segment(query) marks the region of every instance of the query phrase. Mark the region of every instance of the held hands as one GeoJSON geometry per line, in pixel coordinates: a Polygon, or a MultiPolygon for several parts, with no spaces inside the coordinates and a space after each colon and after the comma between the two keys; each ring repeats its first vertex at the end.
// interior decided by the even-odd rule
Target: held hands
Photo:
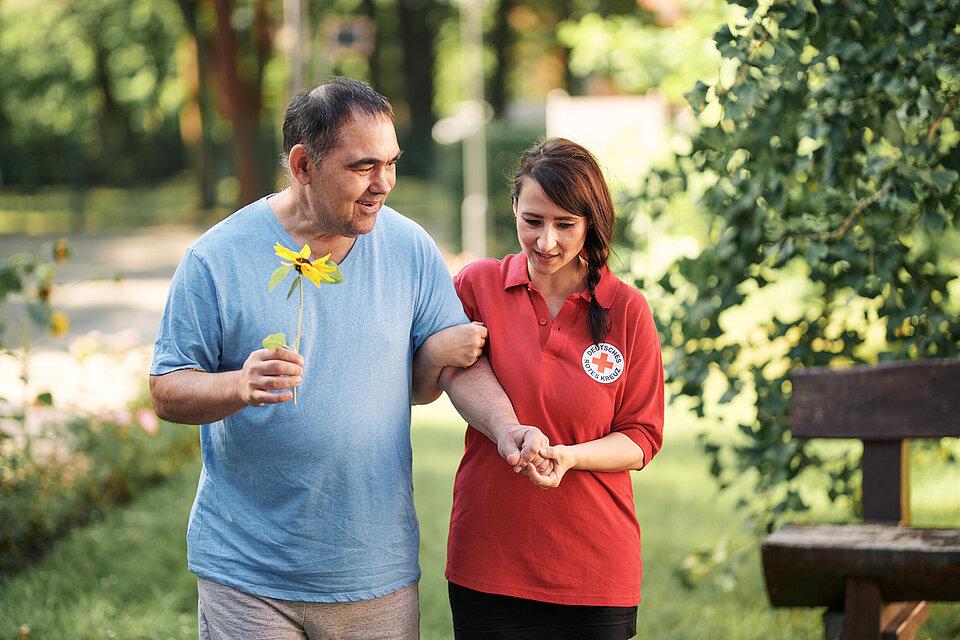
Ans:
{"type": "Polygon", "coordinates": [[[523,470],[533,484],[544,489],[558,487],[566,471],[575,466],[576,460],[573,448],[565,445],[555,445],[542,448],[539,452],[546,464],[540,466],[530,465],[523,470]]]}
{"type": "Polygon", "coordinates": [[[250,354],[239,373],[237,394],[245,405],[260,406],[264,404],[285,402],[293,398],[292,391],[276,391],[293,388],[301,383],[304,359],[300,355],[289,349],[279,348],[275,349],[259,349],[250,354]]]}
{"type": "Polygon", "coordinates": [[[424,344],[432,363],[437,366],[451,366],[461,368],[467,368],[474,364],[480,356],[485,345],[488,332],[487,328],[480,322],[473,322],[468,324],[455,325],[433,334],[424,344]]]}
{"type": "Polygon", "coordinates": [[[548,438],[536,427],[525,425],[516,425],[502,431],[497,443],[499,453],[515,472],[522,472],[537,486],[545,489],[559,486],[565,472],[575,464],[575,456],[572,448],[562,445],[550,446],[548,438]]]}

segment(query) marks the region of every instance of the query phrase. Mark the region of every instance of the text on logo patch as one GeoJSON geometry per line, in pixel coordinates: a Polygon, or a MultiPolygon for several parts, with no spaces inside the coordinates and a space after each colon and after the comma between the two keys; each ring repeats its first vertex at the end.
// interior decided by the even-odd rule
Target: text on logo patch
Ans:
{"type": "Polygon", "coordinates": [[[618,379],[624,370],[625,362],[622,353],[614,345],[607,343],[589,345],[584,352],[581,360],[584,371],[592,378],[598,382],[605,384],[611,383],[618,379]]]}

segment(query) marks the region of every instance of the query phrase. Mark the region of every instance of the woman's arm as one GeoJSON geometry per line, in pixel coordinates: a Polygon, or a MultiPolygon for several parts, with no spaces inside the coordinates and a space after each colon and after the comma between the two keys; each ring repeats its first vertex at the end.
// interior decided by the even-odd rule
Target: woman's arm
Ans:
{"type": "Polygon", "coordinates": [[[525,467],[524,472],[534,484],[543,488],[558,487],[567,470],[572,469],[585,471],[616,472],[641,469],[644,465],[644,453],[640,446],[624,433],[613,432],[598,439],[574,445],[552,445],[540,449],[540,455],[550,463],[541,471],[532,465],[525,467]]]}
{"type": "Polygon", "coordinates": [[[414,355],[413,367],[412,404],[428,404],[438,398],[441,393],[439,378],[443,367],[448,366],[463,368],[471,366],[480,356],[486,341],[487,328],[479,321],[450,327],[435,333],[426,339],[414,355]]]}

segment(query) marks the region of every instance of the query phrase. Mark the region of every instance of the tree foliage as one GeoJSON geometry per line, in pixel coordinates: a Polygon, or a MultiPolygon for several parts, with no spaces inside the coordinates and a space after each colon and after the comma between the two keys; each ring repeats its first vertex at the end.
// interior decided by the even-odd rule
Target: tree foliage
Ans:
{"type": "Polygon", "coordinates": [[[708,50],[709,36],[727,12],[726,4],[720,0],[685,0],[675,3],[677,15],[670,18],[668,24],[662,24],[651,15],[635,11],[629,14],[611,16],[597,12],[587,13],[578,19],[565,22],[558,30],[558,39],[570,49],[570,67],[573,74],[580,77],[601,74],[612,80],[620,89],[635,94],[642,94],[654,87],[672,103],[680,102],[693,83],[714,73],[716,66],[716,52],[708,50]]]}
{"type": "Polygon", "coordinates": [[[774,528],[788,516],[807,509],[811,497],[800,492],[800,478],[808,469],[826,472],[829,499],[856,499],[859,489],[857,455],[825,456],[808,442],[791,438],[788,417],[791,371],[807,366],[841,366],[890,360],[956,357],[960,349],[960,235],[955,227],[960,204],[960,26],[957,0],[780,0],[757,2],[740,0],[741,11],[714,35],[722,60],[717,81],[697,84],[687,96],[702,125],[689,152],[671,168],[650,174],[639,201],[654,220],[684,197],[699,204],[708,219],[700,253],[677,261],[658,283],[674,304],[662,322],[670,378],[703,415],[705,386],[718,378],[725,389],[719,403],[728,403],[741,394],[756,398],[756,419],[743,421],[736,439],[703,439],[715,475],[724,487],[745,482],[752,496],[749,506],[761,530],[774,528]],[[745,308],[779,288],[793,302],[776,305],[748,330],[732,330],[745,308]]]}
{"type": "Polygon", "coordinates": [[[138,179],[168,175],[184,161],[176,123],[179,97],[173,51],[182,26],[175,8],[145,0],[79,0],[67,3],[28,1],[0,4],[0,114],[0,182],[29,185],[84,180],[128,183],[138,179]]]}

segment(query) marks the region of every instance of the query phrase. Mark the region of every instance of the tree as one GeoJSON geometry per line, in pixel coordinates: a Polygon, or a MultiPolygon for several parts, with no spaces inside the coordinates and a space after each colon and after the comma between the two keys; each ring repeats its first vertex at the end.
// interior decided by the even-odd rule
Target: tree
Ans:
{"type": "MultiPolygon", "coordinates": [[[[212,5],[200,8],[213,11],[213,26],[205,33],[209,39],[204,49],[209,58],[218,110],[232,125],[231,137],[235,169],[238,180],[240,205],[245,205],[260,197],[265,190],[270,188],[271,173],[261,161],[261,139],[263,135],[260,122],[264,104],[262,88],[265,68],[273,51],[273,33],[277,10],[264,0],[212,0],[212,5]]],[[[205,0],[195,0],[205,6],[205,0]]]]}
{"type": "Polygon", "coordinates": [[[206,212],[215,205],[215,191],[213,167],[214,150],[211,138],[213,119],[209,89],[206,81],[209,55],[209,40],[201,30],[199,4],[190,0],[178,0],[177,4],[183,16],[188,35],[179,73],[184,92],[184,103],[181,109],[181,130],[184,141],[190,149],[198,187],[199,207],[206,212]]]}
{"type": "Polygon", "coordinates": [[[562,24],[558,31],[558,39],[570,49],[570,71],[576,77],[602,76],[612,81],[620,90],[633,94],[643,94],[655,87],[670,103],[681,103],[684,95],[696,81],[715,74],[717,61],[704,47],[710,36],[730,11],[722,0],[685,0],[678,4],[666,3],[673,9],[668,22],[664,24],[654,15],[633,12],[629,14],[611,15],[592,12],[562,24]],[[678,51],[703,52],[699,55],[677,55],[678,51]]]}
{"type": "Polygon", "coordinates": [[[408,110],[409,120],[402,134],[404,147],[409,150],[409,159],[405,159],[405,168],[415,174],[426,175],[432,166],[433,147],[432,128],[436,120],[433,107],[435,89],[434,84],[435,51],[434,42],[438,22],[441,16],[440,7],[434,0],[396,0],[402,63],[405,81],[403,86],[402,99],[408,110]]]}
{"type": "Polygon", "coordinates": [[[3,182],[30,187],[57,182],[129,184],[138,180],[166,176],[180,168],[184,159],[177,129],[177,82],[173,51],[183,27],[173,5],[145,0],[80,0],[62,4],[26,0],[16,3],[0,3],[0,65],[4,69],[0,77],[0,172],[3,182]]]}
{"type": "MultiPolygon", "coordinates": [[[[719,379],[724,387],[723,404],[743,393],[756,396],[756,419],[743,421],[736,441],[703,440],[722,488],[745,483],[753,497],[747,505],[760,530],[772,530],[788,516],[807,509],[809,501],[799,490],[803,470],[817,469],[827,477],[828,498],[853,503],[859,489],[857,455],[825,456],[812,445],[791,437],[787,412],[791,371],[808,366],[841,366],[890,360],[956,357],[960,351],[960,237],[956,225],[960,202],[960,37],[958,0],[757,1],[741,0],[741,14],[718,31],[714,39],[723,58],[718,81],[698,84],[687,96],[703,126],[688,155],[678,158],[674,167],[651,174],[638,201],[639,215],[660,219],[682,197],[693,198],[707,220],[700,254],[677,261],[658,284],[676,304],[661,320],[670,378],[701,414],[708,409],[702,398],[708,379],[719,379]],[[732,318],[758,299],[787,284],[791,304],[772,307],[750,331],[731,332],[732,318]]],[[[643,238],[633,237],[635,249],[645,250],[643,238]]]]}

